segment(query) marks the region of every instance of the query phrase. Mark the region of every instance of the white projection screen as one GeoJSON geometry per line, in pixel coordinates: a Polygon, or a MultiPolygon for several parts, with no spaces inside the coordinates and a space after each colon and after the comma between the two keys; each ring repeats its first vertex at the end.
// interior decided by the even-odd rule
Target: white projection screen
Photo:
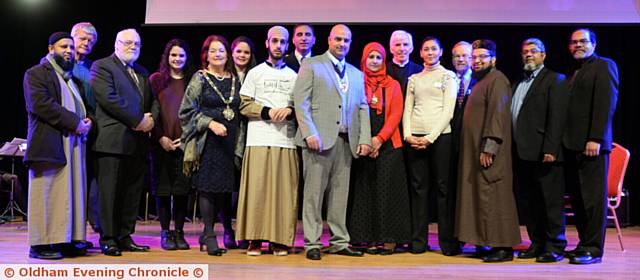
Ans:
{"type": "Polygon", "coordinates": [[[312,23],[333,23],[337,22],[352,23],[640,23],[640,0],[421,0],[247,0],[147,0],[145,24],[246,24],[307,22],[312,23]]]}

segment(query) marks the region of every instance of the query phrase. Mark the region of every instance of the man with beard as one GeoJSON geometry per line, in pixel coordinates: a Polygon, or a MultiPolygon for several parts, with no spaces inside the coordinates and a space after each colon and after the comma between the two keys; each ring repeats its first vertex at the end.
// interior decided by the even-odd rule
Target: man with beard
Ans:
{"type": "MultiPolygon", "coordinates": [[[[82,82],[85,104],[91,115],[95,115],[96,101],[89,84],[90,76],[90,68],[93,62],[88,57],[98,39],[98,35],[94,26],[88,22],[81,22],[76,24],[72,27],[71,34],[74,40],[75,50],[75,62],[73,70],[73,75],[82,82]]],[[[98,193],[97,180],[95,176],[96,168],[95,157],[90,149],[87,152],[87,182],[89,202],[87,206],[87,219],[94,232],[99,233],[100,228],[98,214],[98,193]]],[[[95,133],[92,133],[88,139],[88,145],[90,148],[95,140],[95,133]]]]}
{"type": "Polygon", "coordinates": [[[284,27],[275,26],[269,29],[266,44],[269,56],[267,61],[253,68],[248,74],[240,91],[241,101],[240,112],[248,118],[247,145],[244,155],[240,186],[237,229],[236,237],[241,240],[251,240],[247,253],[250,257],[260,255],[262,242],[269,241],[274,255],[279,256],[287,255],[289,246],[293,246],[297,216],[298,161],[294,139],[295,133],[295,124],[293,106],[293,89],[297,74],[284,63],[283,56],[287,49],[289,36],[288,32],[284,27]]]}
{"type": "Polygon", "coordinates": [[[302,23],[295,26],[293,30],[293,36],[292,41],[295,47],[294,52],[285,56],[284,61],[288,67],[298,73],[300,67],[301,61],[312,56],[312,49],[315,43],[315,39],[314,30],[311,25],[306,23],[302,23]]]}
{"type": "Polygon", "coordinates": [[[136,244],[130,236],[135,230],[135,223],[144,180],[145,160],[148,150],[149,133],[154,125],[154,119],[158,119],[159,109],[158,104],[151,93],[147,69],[135,63],[139,56],[141,45],[140,35],[133,29],[126,29],[117,34],[114,54],[95,62],[92,67],[90,84],[97,101],[96,117],[98,125],[98,136],[93,148],[97,155],[101,229],[100,244],[103,254],[111,256],[120,256],[122,251],[148,251],[149,247],[136,244]]]}
{"type": "Polygon", "coordinates": [[[617,65],[613,60],[595,55],[596,35],[592,30],[582,28],[572,32],[569,44],[569,49],[575,60],[573,69],[569,74],[569,93],[570,97],[563,143],[566,160],[565,173],[568,191],[572,198],[571,204],[575,214],[576,226],[580,241],[575,249],[567,254],[572,264],[589,264],[601,262],[603,253],[606,227],[607,195],[607,175],[610,152],[612,148],[612,120],[616,108],[619,82],[617,65]]]}
{"type": "MultiPolygon", "coordinates": [[[[456,234],[461,241],[481,246],[491,246],[491,250],[482,256],[484,262],[498,262],[511,261],[513,257],[513,247],[521,242],[515,200],[512,187],[511,156],[511,121],[510,117],[511,91],[509,82],[503,73],[495,68],[496,58],[496,47],[493,41],[485,39],[473,41],[472,48],[473,78],[477,81],[473,87],[465,106],[462,127],[458,183],[458,190],[456,218],[456,234]]],[[[478,256],[482,252],[476,252],[478,256]]]]}
{"type": "Polygon", "coordinates": [[[544,43],[536,38],[529,38],[522,43],[521,50],[524,72],[523,78],[515,85],[511,107],[514,153],[514,184],[522,195],[520,207],[526,214],[526,225],[531,244],[527,250],[519,252],[518,258],[524,259],[535,258],[537,262],[557,262],[563,259],[563,253],[567,243],[564,231],[564,190],[561,145],[568,95],[564,75],[557,73],[543,66],[546,55],[544,43]]]}
{"type": "Polygon", "coordinates": [[[67,32],[55,32],[49,38],[49,53],[40,64],[26,71],[24,78],[24,94],[28,119],[27,150],[23,161],[29,167],[28,226],[30,250],[29,258],[59,259],[65,256],[71,257],[86,254],[84,247],[75,246],[86,239],[85,222],[86,187],[85,168],[85,147],[86,135],[92,127],[92,121],[88,118],[82,95],[81,82],[73,77],[72,72],[74,64],[74,43],[72,38],[67,32]]]}
{"type": "Polygon", "coordinates": [[[414,48],[411,34],[403,30],[395,30],[390,37],[389,50],[393,57],[393,59],[387,63],[387,74],[400,83],[403,96],[403,99],[406,95],[406,88],[408,83],[408,79],[411,75],[422,72],[424,68],[422,65],[410,61],[410,56],[414,48]]]}
{"type": "Polygon", "coordinates": [[[371,142],[369,111],[365,93],[363,74],[356,68],[345,61],[351,42],[351,30],[345,25],[339,24],[332,27],[328,40],[329,50],[324,54],[304,60],[294,87],[294,101],[296,117],[299,125],[295,140],[297,145],[303,147],[304,176],[305,184],[304,188],[303,217],[306,257],[312,260],[320,260],[322,244],[320,240],[323,229],[321,213],[322,203],[326,193],[327,219],[332,235],[328,252],[350,256],[362,256],[362,252],[353,251],[348,246],[350,238],[346,226],[346,215],[352,157],[365,156],[369,153],[371,142]]]}

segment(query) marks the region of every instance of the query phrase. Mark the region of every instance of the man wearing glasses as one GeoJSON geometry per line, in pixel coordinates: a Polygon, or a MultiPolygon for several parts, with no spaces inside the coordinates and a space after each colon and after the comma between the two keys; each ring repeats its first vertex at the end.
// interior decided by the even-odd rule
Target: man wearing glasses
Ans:
{"type": "Polygon", "coordinates": [[[486,262],[498,262],[511,261],[513,257],[512,247],[521,242],[515,200],[512,189],[511,132],[511,88],[508,80],[503,73],[495,68],[496,58],[496,44],[489,39],[475,40],[472,45],[472,75],[475,82],[464,109],[460,151],[460,167],[458,181],[458,190],[456,218],[456,234],[460,241],[477,245],[477,249],[486,246],[491,247],[491,251],[477,250],[475,254],[486,262]]]}
{"type": "Polygon", "coordinates": [[[574,250],[566,253],[572,264],[589,264],[601,262],[605,237],[607,200],[607,173],[610,153],[612,145],[612,120],[617,101],[619,81],[617,65],[613,60],[595,55],[596,37],[594,31],[583,28],[573,31],[569,44],[569,50],[574,59],[574,64],[569,74],[569,88],[570,96],[563,143],[566,160],[566,181],[568,190],[572,198],[572,203],[580,242],[574,250]]]}
{"type": "Polygon", "coordinates": [[[135,63],[139,56],[141,47],[140,35],[133,29],[126,29],[117,34],[114,55],[96,61],[92,66],[90,84],[97,102],[96,117],[98,125],[98,136],[93,148],[98,161],[98,177],[101,231],[100,244],[103,254],[111,256],[120,256],[122,251],[148,251],[149,247],[136,244],[130,236],[135,230],[136,218],[143,185],[149,134],[159,113],[159,107],[151,92],[147,69],[135,63]]]}
{"type": "Polygon", "coordinates": [[[557,262],[562,260],[567,242],[565,236],[564,211],[564,189],[561,145],[568,98],[565,76],[543,66],[546,55],[545,47],[542,41],[536,38],[528,38],[521,44],[521,56],[523,63],[524,74],[515,86],[511,106],[514,161],[514,183],[522,197],[521,208],[526,214],[526,225],[531,244],[527,250],[519,252],[518,259],[534,259],[538,262],[557,262]]]}

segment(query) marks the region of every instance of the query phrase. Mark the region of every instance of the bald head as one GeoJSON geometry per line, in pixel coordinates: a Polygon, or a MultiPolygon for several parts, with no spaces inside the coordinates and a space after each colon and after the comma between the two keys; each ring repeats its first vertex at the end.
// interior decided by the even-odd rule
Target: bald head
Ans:
{"type": "Polygon", "coordinates": [[[333,26],[328,39],[329,51],[336,59],[342,60],[345,58],[349,51],[352,35],[350,29],[346,25],[342,24],[338,24],[333,26]]]}

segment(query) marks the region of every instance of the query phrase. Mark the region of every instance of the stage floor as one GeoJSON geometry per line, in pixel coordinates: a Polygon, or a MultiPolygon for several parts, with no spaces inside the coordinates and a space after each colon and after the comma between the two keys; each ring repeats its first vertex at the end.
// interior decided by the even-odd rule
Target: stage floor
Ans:
{"type": "MultiPolygon", "coordinates": [[[[437,250],[418,255],[408,253],[396,254],[390,256],[366,255],[362,257],[350,257],[322,254],[322,261],[311,261],[306,259],[303,251],[302,223],[298,224],[295,253],[285,257],[277,257],[266,253],[258,257],[249,257],[244,250],[232,250],[221,257],[208,256],[205,252],[198,252],[198,236],[202,228],[200,224],[185,224],[185,231],[192,249],[188,251],[165,251],[160,248],[159,227],[157,222],[139,222],[134,237],[137,243],[151,245],[152,251],[145,253],[125,253],[120,257],[110,257],[100,254],[98,250],[91,250],[88,256],[54,261],[42,261],[28,258],[28,250],[26,222],[0,225],[0,262],[17,264],[34,263],[79,264],[106,264],[113,263],[124,264],[147,263],[184,263],[209,264],[209,279],[332,279],[428,279],[432,278],[449,279],[607,279],[640,279],[640,227],[623,228],[623,239],[626,252],[621,251],[614,228],[607,229],[605,256],[602,264],[581,266],[568,264],[568,260],[552,264],[540,264],[532,260],[522,260],[516,259],[512,262],[497,264],[485,264],[480,260],[464,255],[449,257],[444,256],[437,250]]],[[[577,234],[574,226],[567,226],[568,249],[572,249],[577,244],[577,234]]],[[[437,249],[436,225],[431,225],[429,242],[432,248],[437,249]]],[[[88,240],[97,245],[99,236],[88,227],[88,240]]],[[[524,242],[516,249],[525,249],[529,243],[523,226],[521,232],[524,242]]],[[[222,244],[222,228],[217,225],[219,244],[222,244]]],[[[328,231],[325,227],[323,239],[327,245],[328,231]]]]}

